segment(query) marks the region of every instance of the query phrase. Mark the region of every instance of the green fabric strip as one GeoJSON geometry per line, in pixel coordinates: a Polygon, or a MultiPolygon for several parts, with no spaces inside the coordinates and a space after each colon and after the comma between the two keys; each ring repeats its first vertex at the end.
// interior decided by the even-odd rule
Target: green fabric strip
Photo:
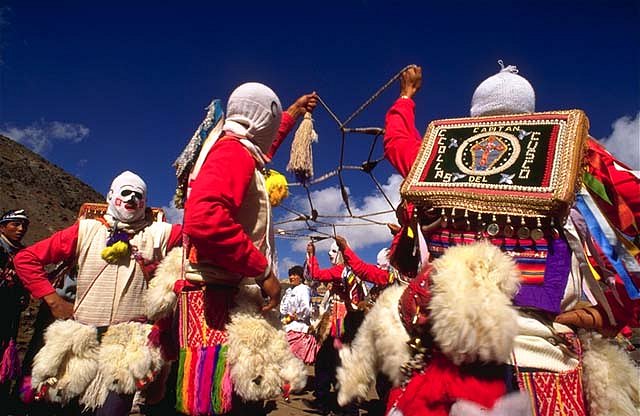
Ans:
{"type": "Polygon", "coordinates": [[[611,205],[613,205],[607,194],[604,184],[595,177],[589,173],[585,172],[583,176],[583,182],[587,188],[595,194],[600,198],[605,201],[611,205]]]}
{"type": "Polygon", "coordinates": [[[185,412],[186,410],[182,399],[183,395],[183,389],[184,369],[186,353],[186,348],[181,348],[179,354],[179,359],[177,379],[176,388],[176,409],[181,412],[185,412]]]}

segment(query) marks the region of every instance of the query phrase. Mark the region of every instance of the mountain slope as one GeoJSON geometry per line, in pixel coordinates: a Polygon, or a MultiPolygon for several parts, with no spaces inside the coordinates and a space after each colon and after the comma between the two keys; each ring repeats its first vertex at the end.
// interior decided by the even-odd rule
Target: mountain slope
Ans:
{"type": "Polygon", "coordinates": [[[49,236],[54,232],[74,223],[79,207],[85,202],[103,202],[105,197],[77,178],[18,143],[0,134],[0,214],[9,209],[26,209],[31,221],[31,226],[25,238],[24,244],[30,244],[49,236]]]}

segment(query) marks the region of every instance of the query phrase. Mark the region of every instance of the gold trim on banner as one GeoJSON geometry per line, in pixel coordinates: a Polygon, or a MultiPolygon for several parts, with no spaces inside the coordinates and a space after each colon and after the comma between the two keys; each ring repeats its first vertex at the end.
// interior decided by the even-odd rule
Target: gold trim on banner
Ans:
{"type": "Polygon", "coordinates": [[[438,208],[459,208],[477,212],[529,216],[552,216],[565,218],[575,199],[575,195],[581,184],[584,166],[583,155],[587,145],[589,121],[584,112],[580,110],[568,110],[537,113],[437,120],[430,123],[415,162],[401,188],[401,194],[403,198],[420,206],[432,206],[438,208]],[[545,125],[558,126],[558,136],[552,153],[554,157],[551,169],[548,187],[520,186],[507,184],[455,182],[424,182],[419,179],[425,175],[426,165],[433,153],[438,151],[439,132],[451,128],[479,128],[491,126],[512,126],[516,124],[522,126],[545,125]],[[495,192],[517,192],[522,195],[504,194],[495,194],[495,192]],[[565,120],[553,116],[562,116],[565,120]]]}

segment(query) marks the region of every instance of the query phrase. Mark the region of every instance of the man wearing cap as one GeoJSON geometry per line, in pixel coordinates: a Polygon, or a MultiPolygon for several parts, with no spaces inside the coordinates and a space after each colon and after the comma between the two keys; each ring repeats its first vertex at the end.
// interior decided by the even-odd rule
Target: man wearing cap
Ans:
{"type": "Polygon", "coordinates": [[[19,368],[18,355],[16,347],[16,338],[18,333],[20,313],[28,301],[28,295],[17,277],[14,266],[14,257],[23,248],[22,241],[29,227],[29,219],[24,209],[6,211],[0,219],[0,314],[1,320],[0,329],[0,410],[5,410],[9,403],[11,381],[17,377],[19,368]]]}
{"type": "MultiPolygon", "coordinates": [[[[120,323],[146,321],[144,305],[142,300],[154,268],[171,248],[181,244],[181,226],[153,221],[151,210],[146,207],[147,189],[145,182],[137,175],[126,170],[114,179],[107,196],[108,209],[105,215],[94,219],[83,219],[22,251],[15,258],[16,271],[25,286],[34,297],[42,298],[46,301],[55,317],[61,319],[71,318],[82,324],[98,328],[99,333],[103,333],[109,326],[120,323]],[[78,283],[75,304],[68,302],[58,295],[48,279],[44,266],[63,262],[76,262],[78,269],[78,283]]],[[[124,415],[129,413],[134,394],[120,394],[110,391],[106,400],[96,411],[96,415],[124,415]]]]}

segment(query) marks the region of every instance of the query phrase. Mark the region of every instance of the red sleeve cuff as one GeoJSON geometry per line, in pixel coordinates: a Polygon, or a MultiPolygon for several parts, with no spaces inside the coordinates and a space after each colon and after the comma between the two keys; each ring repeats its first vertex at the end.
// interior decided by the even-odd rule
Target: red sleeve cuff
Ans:
{"type": "Polygon", "coordinates": [[[30,286],[30,290],[32,295],[36,298],[40,299],[46,296],[55,292],[55,289],[47,279],[42,281],[34,281],[30,286]]]}

